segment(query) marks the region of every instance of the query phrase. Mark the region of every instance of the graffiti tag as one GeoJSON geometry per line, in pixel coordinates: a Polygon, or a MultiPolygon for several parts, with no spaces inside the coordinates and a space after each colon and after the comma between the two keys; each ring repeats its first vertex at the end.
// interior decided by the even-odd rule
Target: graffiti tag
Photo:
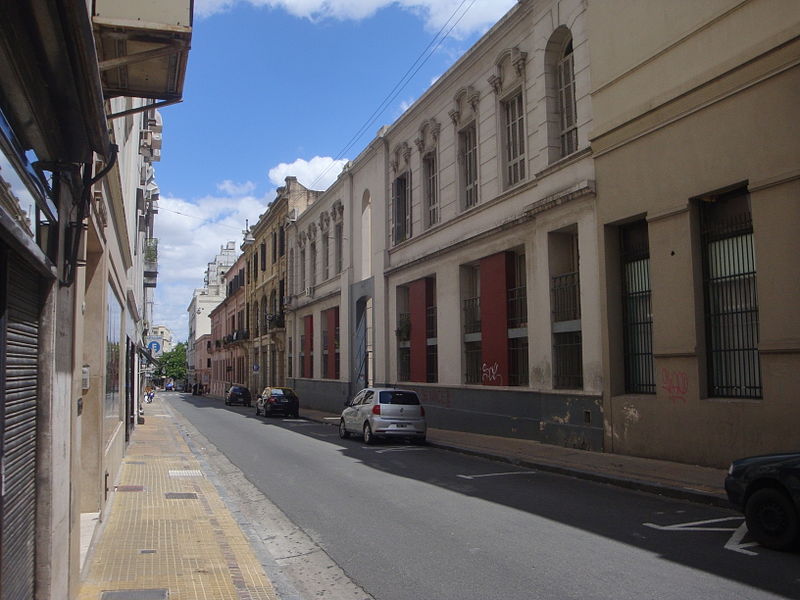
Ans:
{"type": "Polygon", "coordinates": [[[483,363],[482,368],[482,379],[483,383],[496,383],[500,385],[503,385],[502,375],[499,374],[499,364],[496,362],[491,366],[486,363],[483,363]]]}
{"type": "Polygon", "coordinates": [[[673,402],[681,401],[685,403],[689,385],[688,380],[688,375],[684,372],[676,371],[672,371],[668,369],[662,368],[660,373],[661,377],[661,387],[668,395],[673,402]]]}

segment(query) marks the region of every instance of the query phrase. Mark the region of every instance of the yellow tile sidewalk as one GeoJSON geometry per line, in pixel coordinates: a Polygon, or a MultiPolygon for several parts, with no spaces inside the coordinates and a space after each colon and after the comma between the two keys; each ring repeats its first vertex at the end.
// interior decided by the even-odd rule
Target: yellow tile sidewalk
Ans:
{"type": "Polygon", "coordinates": [[[78,600],[100,600],[103,591],[167,589],[169,600],[276,600],[276,594],[250,544],[221,498],[215,486],[203,475],[200,464],[182,437],[171,417],[165,414],[161,399],[157,398],[146,408],[145,423],[136,427],[124,458],[119,481],[101,527],[89,552],[78,600]]]}

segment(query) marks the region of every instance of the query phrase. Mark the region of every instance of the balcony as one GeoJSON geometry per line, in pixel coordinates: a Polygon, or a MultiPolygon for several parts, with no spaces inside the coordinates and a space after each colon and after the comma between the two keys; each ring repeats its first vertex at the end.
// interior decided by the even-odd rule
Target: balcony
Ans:
{"type": "Polygon", "coordinates": [[[128,0],[94,0],[92,19],[104,97],[108,98],[120,96],[145,98],[161,100],[166,104],[181,101],[192,32],[192,0],[171,0],[132,2],[128,0]]]}

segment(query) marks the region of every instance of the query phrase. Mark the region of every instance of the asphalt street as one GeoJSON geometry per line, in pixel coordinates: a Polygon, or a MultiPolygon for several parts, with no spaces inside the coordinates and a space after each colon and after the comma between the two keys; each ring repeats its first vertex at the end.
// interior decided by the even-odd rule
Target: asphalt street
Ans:
{"type": "Polygon", "coordinates": [[[377,600],[567,599],[735,599],[800,598],[800,554],[779,553],[756,546],[747,538],[741,517],[735,512],[554,474],[516,467],[428,446],[388,442],[366,447],[358,437],[340,441],[335,427],[306,420],[256,417],[254,408],[224,405],[220,400],[175,393],[166,396],[170,403],[243,473],[248,480],[322,548],[350,579],[377,600]]]}

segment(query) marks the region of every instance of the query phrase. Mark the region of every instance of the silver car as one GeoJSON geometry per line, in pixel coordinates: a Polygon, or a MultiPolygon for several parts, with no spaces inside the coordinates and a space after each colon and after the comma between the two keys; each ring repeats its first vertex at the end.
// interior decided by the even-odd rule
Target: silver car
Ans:
{"type": "Polygon", "coordinates": [[[347,438],[351,434],[362,435],[366,444],[373,444],[376,438],[386,438],[395,437],[410,438],[423,444],[426,439],[427,427],[424,408],[421,404],[415,391],[389,388],[364,388],[353,399],[347,402],[340,418],[339,431],[340,438],[347,438]]]}

